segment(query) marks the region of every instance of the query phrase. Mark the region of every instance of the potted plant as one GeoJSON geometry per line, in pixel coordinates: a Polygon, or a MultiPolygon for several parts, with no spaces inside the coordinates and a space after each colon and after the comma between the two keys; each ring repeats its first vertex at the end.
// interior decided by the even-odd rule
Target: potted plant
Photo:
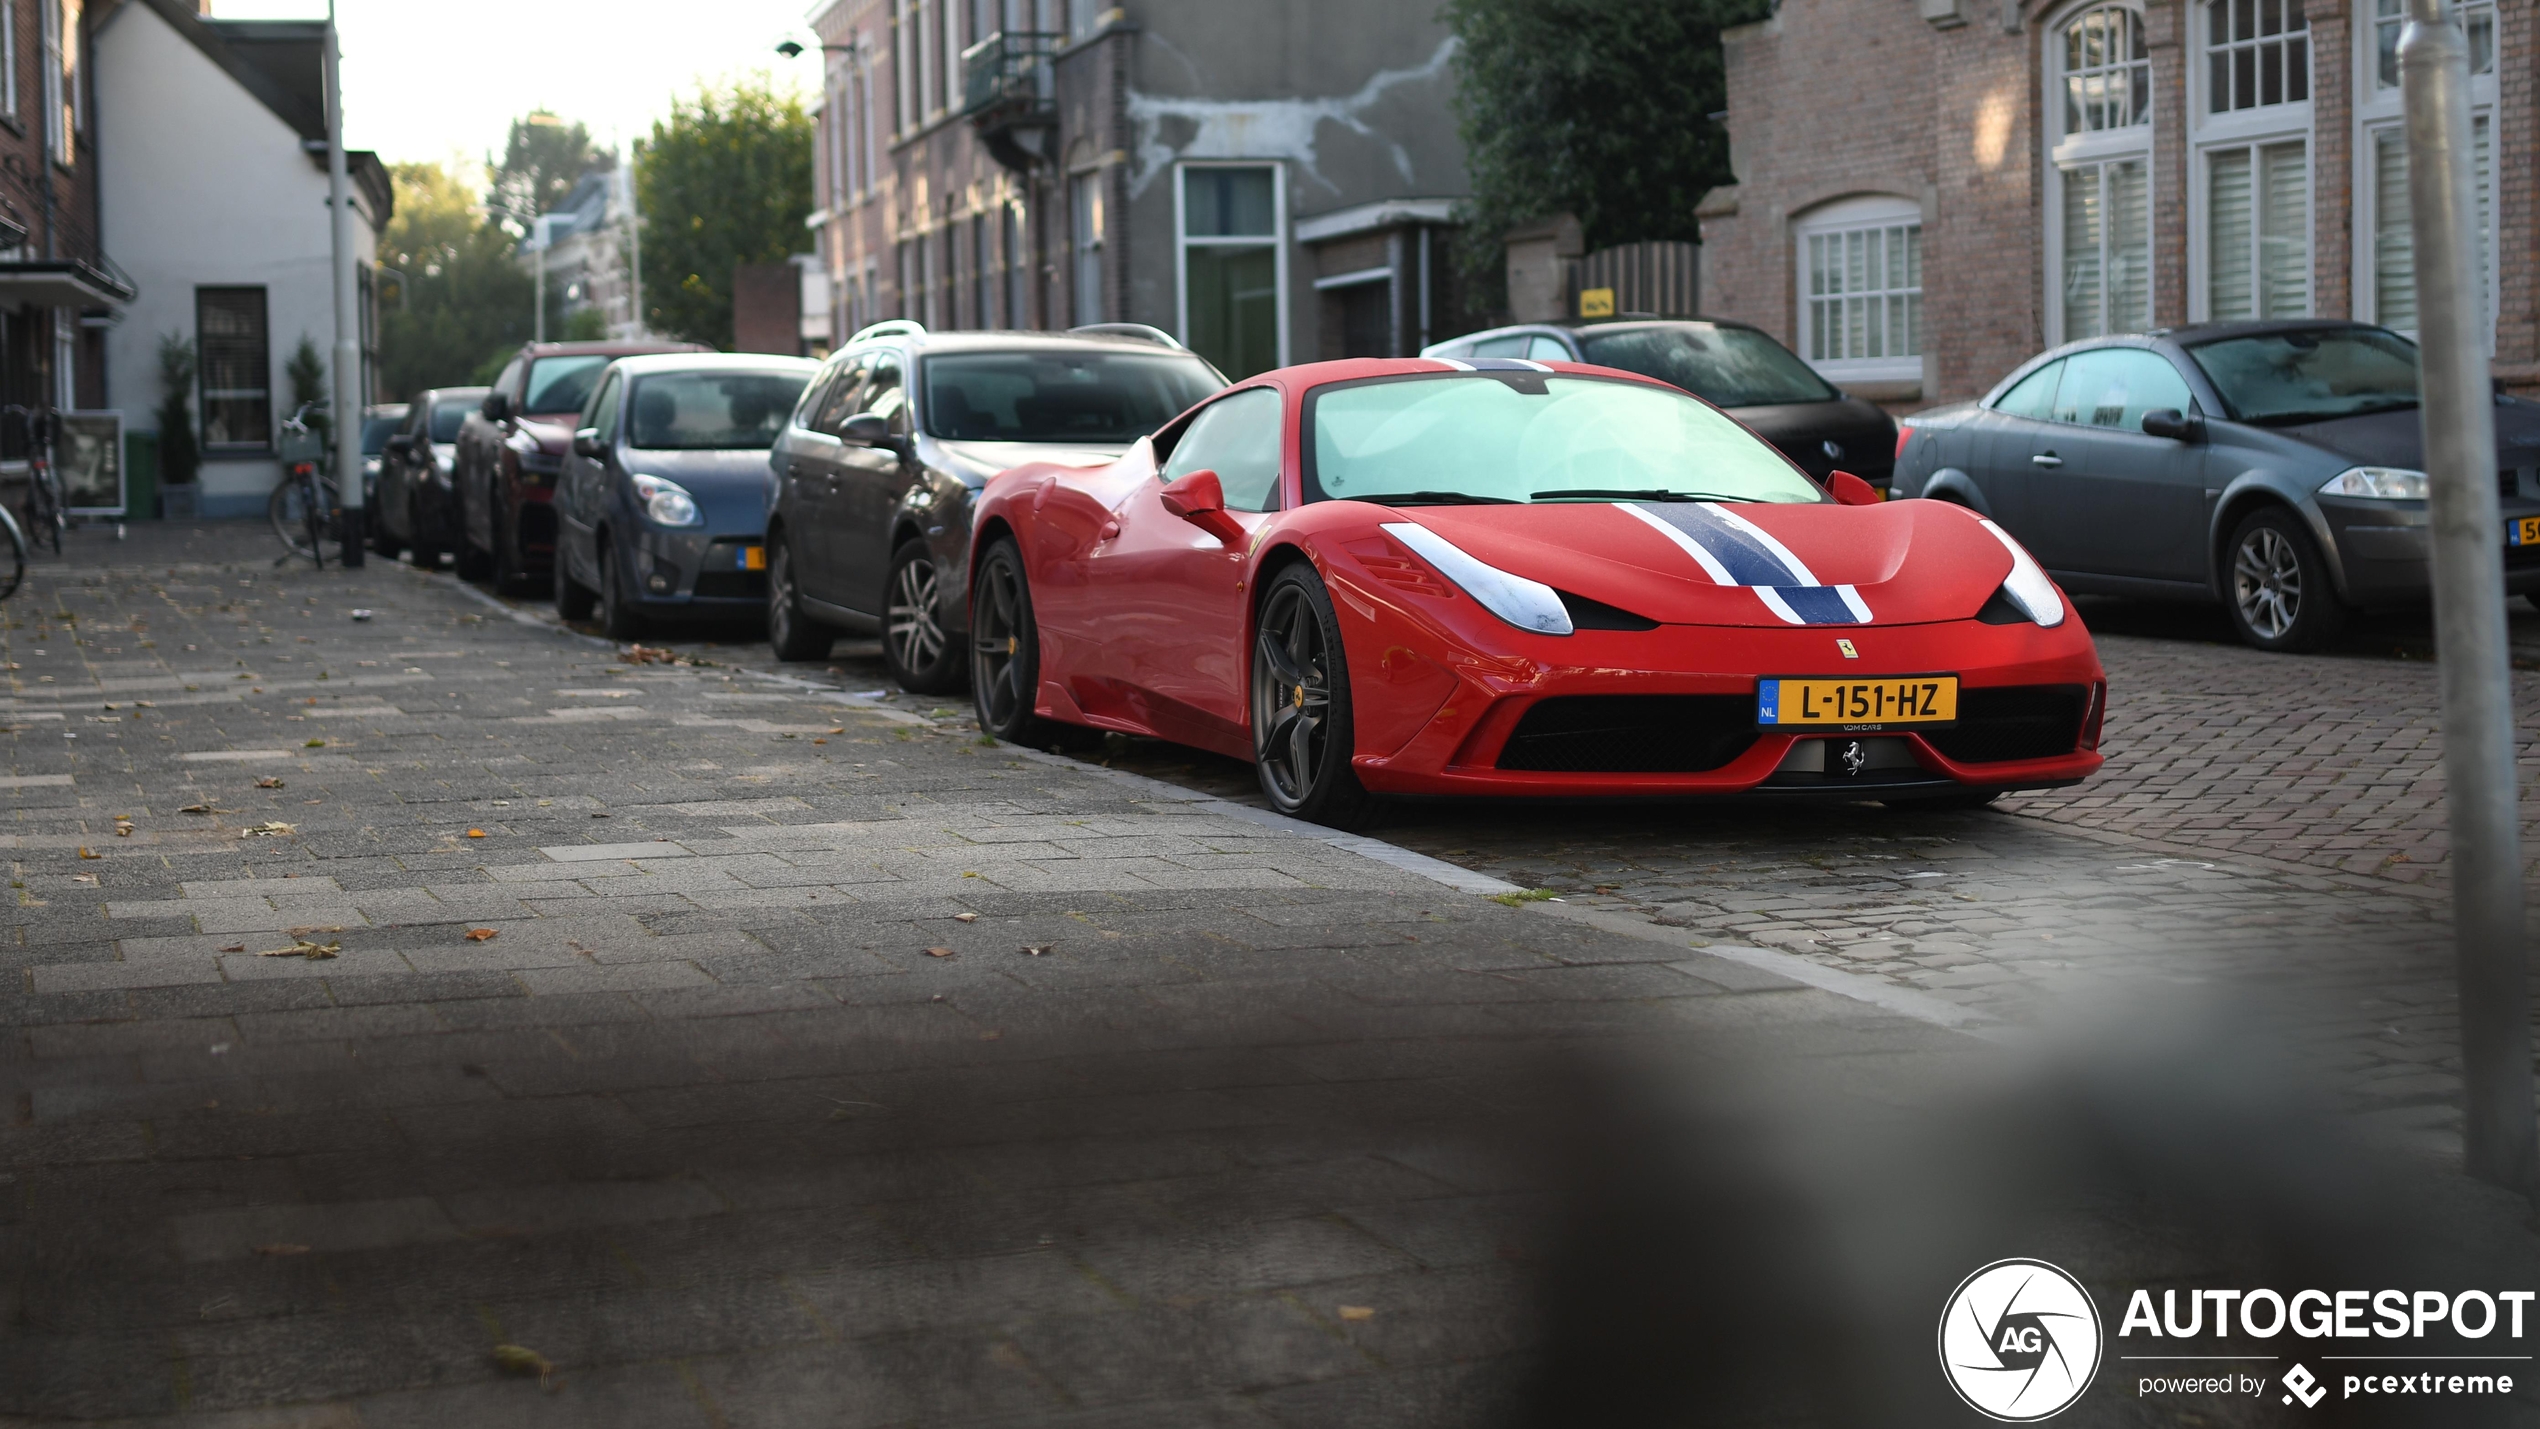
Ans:
{"type": "Polygon", "coordinates": [[[198,490],[195,484],[201,460],[189,400],[197,374],[195,343],[180,333],[171,332],[161,338],[158,351],[162,396],[156,410],[158,479],[163,512],[168,519],[192,519],[198,511],[198,490]]]}

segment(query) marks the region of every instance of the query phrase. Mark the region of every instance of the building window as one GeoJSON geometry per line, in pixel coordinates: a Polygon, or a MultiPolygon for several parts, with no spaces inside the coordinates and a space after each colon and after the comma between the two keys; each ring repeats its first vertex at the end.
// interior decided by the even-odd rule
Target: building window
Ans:
{"type": "Polygon", "coordinates": [[[941,109],[958,113],[964,106],[962,60],[964,45],[961,21],[963,6],[962,0],[936,0],[941,21],[942,99],[941,109]]]}
{"type": "Polygon", "coordinates": [[[1101,0],[1067,0],[1068,34],[1071,39],[1081,40],[1093,34],[1097,27],[1099,16],[1106,8],[1101,0]]]}
{"type": "Polygon", "coordinates": [[[939,267],[939,249],[949,243],[948,229],[942,244],[921,235],[916,245],[921,266],[919,277],[921,322],[929,329],[939,329],[947,326],[947,317],[942,307],[946,276],[939,267]]]}
{"type": "Polygon", "coordinates": [[[913,250],[914,240],[903,239],[896,246],[895,259],[897,316],[910,319],[916,315],[915,298],[915,260],[913,250]]]}
{"type": "Polygon", "coordinates": [[[1071,182],[1071,251],[1073,260],[1072,305],[1074,324],[1079,326],[1102,321],[1102,288],[1101,257],[1105,229],[1101,171],[1076,175],[1071,182]]]}
{"type": "Polygon", "coordinates": [[[2308,31],[2300,0],[2211,0],[2207,7],[2207,112],[2220,114],[2308,100],[2308,31]]]}
{"type": "Polygon", "coordinates": [[[272,424],[266,294],[264,287],[197,288],[198,401],[205,451],[260,451],[270,447],[272,424]]]}
{"type": "Polygon", "coordinates": [[[1281,174],[1274,165],[1195,165],[1182,168],[1177,198],[1183,340],[1235,381],[1284,364],[1285,358],[1281,174]]]}
{"type": "Polygon", "coordinates": [[[994,289],[987,214],[975,213],[968,225],[970,241],[971,310],[977,327],[985,329],[999,326],[992,309],[994,289]]]}
{"type": "Polygon", "coordinates": [[[13,122],[18,120],[20,113],[18,75],[19,57],[16,43],[21,0],[0,0],[0,115],[13,122]]]}
{"type": "Polygon", "coordinates": [[[1800,328],[1804,357],[1828,376],[1860,379],[1917,378],[1921,375],[1922,301],[1919,207],[1896,199],[1859,199],[1835,205],[1801,221],[1798,258],[1804,308],[1800,328]]]}
{"type": "Polygon", "coordinates": [[[45,146],[55,163],[68,167],[74,160],[77,73],[76,66],[76,31],[79,0],[39,0],[44,63],[43,67],[45,146]]]}
{"type": "MultiPolygon", "coordinates": [[[[2364,62],[2356,110],[2356,315],[2412,335],[2418,330],[2408,166],[2396,47],[2405,18],[2403,0],[2375,0],[2361,22],[2370,29],[2361,46],[2364,62]]],[[[2470,104],[2479,311],[2491,350],[2496,316],[2495,179],[2492,140],[2497,96],[2495,7],[2492,0],[2454,5],[2454,14],[2465,29],[2471,54],[2470,104]]]]}
{"type": "Polygon", "coordinates": [[[1026,223],[1024,207],[1020,201],[1011,201],[1001,206],[1001,235],[1005,282],[1005,314],[1008,326],[1017,329],[1027,329],[1034,326],[1029,308],[1028,289],[1031,267],[1026,248],[1026,223]]]}
{"type": "Polygon", "coordinates": [[[2151,324],[2150,159],[2152,120],[2151,72],[2141,14],[2127,5],[2096,5],[2078,12],[2052,32],[2048,44],[2061,105],[2049,107],[2049,170],[2056,193],[2049,201],[2049,342],[2146,329],[2151,324]]]}
{"type": "Polygon", "coordinates": [[[2065,25],[2062,34],[2066,132],[2076,134],[2124,129],[2149,123],[2151,71],[2141,17],[2126,6],[2106,6],[2088,10],[2065,25]]]}
{"type": "MultiPolygon", "coordinates": [[[[2372,19],[2373,88],[2396,92],[2401,86],[2397,44],[2406,21],[2405,0],[2375,0],[2372,19]]],[[[2453,5],[2455,15],[2464,28],[2470,51],[2470,71],[2473,76],[2493,76],[2495,67],[2495,6],[2492,0],[2471,0],[2453,5]]]]}
{"type": "Polygon", "coordinates": [[[893,35],[894,42],[892,83],[897,128],[902,131],[914,128],[918,117],[919,65],[918,46],[918,13],[916,0],[898,0],[893,35]]]}
{"type": "Polygon", "coordinates": [[[2139,331],[2150,327],[2150,270],[2148,162],[2138,159],[2068,167],[2058,173],[2062,191],[2061,340],[2068,341],[2109,333],[2139,331]]]}
{"type": "Polygon", "coordinates": [[[2308,316],[2310,309],[2310,196],[2306,142],[2294,140],[2206,151],[2207,319],[2221,321],[2308,316]]]}

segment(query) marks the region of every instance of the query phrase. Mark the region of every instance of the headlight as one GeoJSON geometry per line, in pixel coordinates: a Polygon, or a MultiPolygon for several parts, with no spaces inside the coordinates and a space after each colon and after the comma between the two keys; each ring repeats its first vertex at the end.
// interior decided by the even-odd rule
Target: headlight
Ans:
{"type": "Polygon", "coordinates": [[[1998,540],[2013,557],[2013,569],[2001,587],[2001,593],[2040,627],[2053,628],[2065,620],[2065,607],[2052,582],[2024,549],[2007,532],[1989,519],[1979,523],[1998,540]]]}
{"type": "Polygon", "coordinates": [[[631,478],[636,500],[650,519],[663,526],[682,527],[702,524],[702,516],[691,495],[677,484],[657,477],[638,474],[631,478]]]}
{"type": "Polygon", "coordinates": [[[1538,633],[1567,636],[1573,632],[1572,622],[1556,591],[1551,587],[1493,567],[1473,557],[1442,536],[1416,523],[1384,523],[1382,529],[1421,557],[1487,609],[1511,625],[1538,633]]]}
{"type": "Polygon", "coordinates": [[[2342,472],[2319,488],[2319,495],[2382,500],[2422,500],[2427,498],[2427,479],[2425,473],[2413,470],[2359,465],[2342,472]]]}

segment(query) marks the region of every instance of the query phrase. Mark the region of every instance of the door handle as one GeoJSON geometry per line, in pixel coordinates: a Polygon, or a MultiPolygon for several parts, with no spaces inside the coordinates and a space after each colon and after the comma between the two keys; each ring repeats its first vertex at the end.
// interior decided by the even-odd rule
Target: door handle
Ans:
{"type": "Polygon", "coordinates": [[[2033,465],[2043,468],[2059,468],[2064,465],[2063,459],[2051,451],[2032,455],[2030,459],[2033,465]]]}

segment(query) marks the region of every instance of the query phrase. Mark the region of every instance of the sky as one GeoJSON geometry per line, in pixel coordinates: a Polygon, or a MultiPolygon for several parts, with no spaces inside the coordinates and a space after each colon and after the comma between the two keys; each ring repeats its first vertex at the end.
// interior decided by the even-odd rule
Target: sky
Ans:
{"type": "MultiPolygon", "coordinates": [[[[707,81],[765,70],[811,94],[819,87],[817,50],[790,61],[773,53],[781,39],[812,40],[805,22],[815,0],[438,0],[427,7],[407,0],[337,0],[343,51],[347,148],[375,150],[390,163],[499,157],[512,119],[539,107],[587,125],[597,142],[622,148],[667,113],[674,95],[707,81]]],[[[324,18],[325,0],[214,0],[212,14],[223,19],[324,18]]]]}

